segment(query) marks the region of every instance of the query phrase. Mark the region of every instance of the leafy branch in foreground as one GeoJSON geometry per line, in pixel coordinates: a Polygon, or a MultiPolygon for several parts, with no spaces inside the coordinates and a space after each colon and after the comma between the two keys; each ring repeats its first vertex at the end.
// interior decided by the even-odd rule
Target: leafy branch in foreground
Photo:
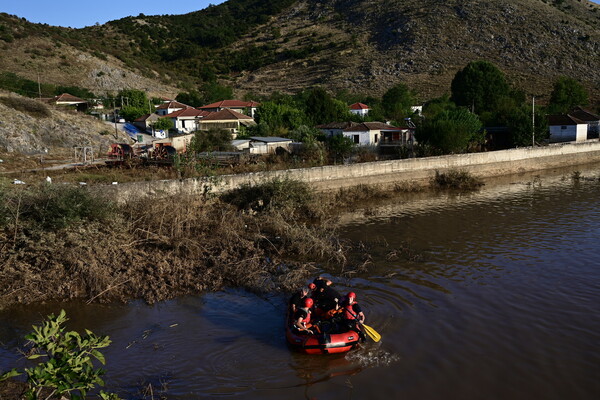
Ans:
{"type": "MultiPolygon", "coordinates": [[[[104,365],[105,359],[102,353],[97,350],[108,346],[111,342],[108,336],[98,336],[87,329],[85,336],[73,331],[65,332],[64,324],[68,319],[63,309],[58,316],[51,315],[39,326],[33,326],[33,332],[25,336],[30,347],[27,359],[32,360],[46,357],[47,361],[30,368],[26,368],[21,373],[15,369],[0,375],[0,381],[23,374],[27,375],[27,390],[25,394],[27,399],[33,400],[67,396],[72,399],[84,399],[88,391],[104,383],[101,377],[105,372],[102,368],[94,369],[93,360],[97,360],[104,365]]],[[[118,395],[101,391],[99,397],[105,400],[119,400],[118,395]]]]}

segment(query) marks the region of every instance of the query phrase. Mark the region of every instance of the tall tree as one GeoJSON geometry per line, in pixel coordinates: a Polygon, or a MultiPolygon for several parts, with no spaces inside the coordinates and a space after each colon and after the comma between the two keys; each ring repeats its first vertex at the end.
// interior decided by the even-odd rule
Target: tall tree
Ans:
{"type": "Polygon", "coordinates": [[[414,94],[405,84],[399,83],[386,91],[382,98],[382,105],[386,116],[398,122],[403,121],[403,119],[413,114],[410,107],[413,106],[415,101],[414,94]]]}
{"type": "Polygon", "coordinates": [[[494,111],[500,98],[505,97],[509,97],[511,93],[509,86],[502,71],[497,68],[494,64],[486,61],[477,61],[469,63],[465,68],[457,72],[451,84],[451,98],[457,105],[466,107],[474,112],[478,114],[488,111],[494,111]]]}
{"type": "Polygon", "coordinates": [[[122,106],[126,106],[149,110],[149,113],[153,111],[149,109],[149,102],[146,93],[140,90],[134,89],[122,89],[117,95],[117,102],[122,106]]]}
{"type": "Polygon", "coordinates": [[[549,104],[549,112],[555,114],[564,114],[566,113],[576,106],[583,106],[588,104],[588,94],[584,87],[575,79],[568,77],[562,76],[554,83],[549,104]]]}
{"type": "Polygon", "coordinates": [[[458,108],[449,110],[442,111],[433,117],[424,119],[417,129],[416,134],[416,138],[419,143],[428,144],[439,149],[442,153],[462,153],[467,151],[470,145],[483,142],[483,134],[481,131],[481,123],[478,117],[474,114],[463,108],[458,108]]]}

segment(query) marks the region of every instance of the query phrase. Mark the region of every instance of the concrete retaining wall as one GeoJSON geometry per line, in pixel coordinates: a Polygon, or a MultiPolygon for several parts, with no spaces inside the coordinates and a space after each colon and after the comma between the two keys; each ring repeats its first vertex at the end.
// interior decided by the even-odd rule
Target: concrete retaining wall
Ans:
{"type": "Polygon", "coordinates": [[[465,170],[477,176],[484,177],[539,170],[583,164],[600,161],[600,141],[589,141],[581,143],[555,144],[546,147],[513,149],[500,151],[411,159],[375,162],[338,166],[330,166],[280,171],[269,171],[245,174],[220,176],[212,180],[201,178],[127,183],[100,188],[102,192],[120,201],[150,195],[202,194],[206,189],[216,193],[236,188],[243,184],[255,184],[270,180],[276,177],[285,177],[310,183],[316,190],[327,190],[362,184],[390,184],[404,182],[423,182],[428,180],[434,175],[436,170],[442,172],[453,169],[465,170]]]}

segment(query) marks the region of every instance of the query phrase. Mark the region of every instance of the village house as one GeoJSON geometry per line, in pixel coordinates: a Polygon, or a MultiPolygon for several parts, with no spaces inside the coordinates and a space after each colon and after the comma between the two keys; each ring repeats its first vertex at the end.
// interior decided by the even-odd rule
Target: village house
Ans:
{"type": "Polygon", "coordinates": [[[258,137],[250,137],[249,149],[247,150],[252,154],[267,154],[276,153],[280,151],[291,152],[293,140],[288,138],[276,137],[258,137]]]}
{"type": "Polygon", "coordinates": [[[172,120],[174,129],[179,133],[190,133],[195,131],[199,129],[199,121],[204,118],[214,113],[211,112],[194,108],[185,108],[171,113],[164,116],[164,118],[169,118],[172,120]]]}
{"type": "Polygon", "coordinates": [[[356,144],[362,146],[368,146],[379,145],[380,143],[395,144],[407,143],[407,141],[412,137],[408,137],[410,134],[410,128],[401,128],[380,122],[363,122],[347,128],[343,130],[343,135],[351,139],[356,144]]]}
{"type": "Polygon", "coordinates": [[[347,122],[334,122],[326,124],[318,125],[315,128],[320,130],[325,136],[330,137],[336,136],[343,135],[343,131],[348,128],[358,125],[358,123],[349,121],[347,122]]]}
{"type": "Polygon", "coordinates": [[[211,113],[211,114],[199,120],[198,130],[225,129],[230,131],[234,137],[239,131],[241,127],[246,127],[256,125],[256,123],[253,118],[230,109],[227,108],[220,111],[211,113]]]}
{"type": "Polygon", "coordinates": [[[587,139],[599,138],[600,134],[600,116],[594,114],[587,110],[580,107],[576,107],[568,113],[568,115],[586,123],[588,128],[587,139]]]}
{"type": "Polygon", "coordinates": [[[198,108],[205,111],[218,112],[227,109],[233,110],[242,114],[248,115],[253,118],[255,117],[256,111],[260,104],[260,103],[252,101],[228,100],[224,100],[203,106],[198,108]]]}
{"type": "Polygon", "coordinates": [[[160,118],[158,114],[152,113],[154,114],[146,114],[139,117],[133,121],[133,125],[140,129],[140,130],[148,133],[152,133],[152,124],[158,120],[160,118]]]}
{"type": "Polygon", "coordinates": [[[586,122],[567,114],[568,115],[552,115],[548,116],[549,130],[550,135],[549,139],[550,143],[565,142],[575,141],[576,142],[581,142],[587,140],[588,134],[588,126],[586,122]]]}
{"type": "Polygon", "coordinates": [[[83,111],[87,110],[88,106],[88,102],[87,101],[72,95],[68,93],[64,93],[52,98],[41,99],[50,104],[61,106],[66,106],[74,109],[78,111],[83,111]]]}
{"type": "Polygon", "coordinates": [[[359,102],[358,102],[349,106],[350,112],[356,115],[363,117],[367,116],[370,110],[369,106],[359,102]]]}
{"type": "Polygon", "coordinates": [[[158,115],[163,116],[173,113],[173,112],[188,108],[194,108],[192,107],[176,101],[168,101],[170,102],[165,102],[157,106],[155,111],[158,115]]]}

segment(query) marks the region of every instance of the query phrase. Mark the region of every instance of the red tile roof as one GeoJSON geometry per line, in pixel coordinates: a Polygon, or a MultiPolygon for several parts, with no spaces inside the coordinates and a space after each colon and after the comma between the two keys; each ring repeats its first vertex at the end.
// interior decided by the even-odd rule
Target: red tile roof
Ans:
{"type": "Polygon", "coordinates": [[[253,118],[249,116],[240,113],[229,109],[224,109],[217,112],[212,113],[208,116],[202,119],[204,121],[219,120],[253,120],[253,118]]]}
{"type": "Polygon", "coordinates": [[[76,102],[81,103],[87,103],[87,101],[67,93],[62,94],[54,97],[54,101],[59,102],[67,102],[74,103],[76,102]]]}
{"type": "Polygon", "coordinates": [[[159,109],[165,109],[184,108],[191,108],[191,106],[186,105],[182,103],[175,101],[171,101],[167,103],[163,103],[156,108],[159,109]]]}
{"type": "Polygon", "coordinates": [[[214,108],[226,108],[231,107],[235,108],[254,107],[259,107],[260,103],[252,101],[228,100],[221,100],[223,101],[213,103],[205,106],[200,107],[201,109],[214,108]]]}
{"type": "Polygon", "coordinates": [[[362,103],[358,102],[349,106],[350,109],[355,110],[359,110],[370,109],[369,106],[366,105],[362,103]]]}
{"type": "Polygon", "coordinates": [[[175,118],[180,117],[196,117],[203,118],[209,115],[213,114],[213,112],[191,108],[183,108],[185,109],[178,110],[164,116],[165,117],[175,118]]]}
{"type": "Polygon", "coordinates": [[[387,124],[380,122],[364,122],[348,128],[343,131],[346,132],[361,132],[373,130],[398,131],[408,128],[403,128],[397,127],[387,124]]]}

